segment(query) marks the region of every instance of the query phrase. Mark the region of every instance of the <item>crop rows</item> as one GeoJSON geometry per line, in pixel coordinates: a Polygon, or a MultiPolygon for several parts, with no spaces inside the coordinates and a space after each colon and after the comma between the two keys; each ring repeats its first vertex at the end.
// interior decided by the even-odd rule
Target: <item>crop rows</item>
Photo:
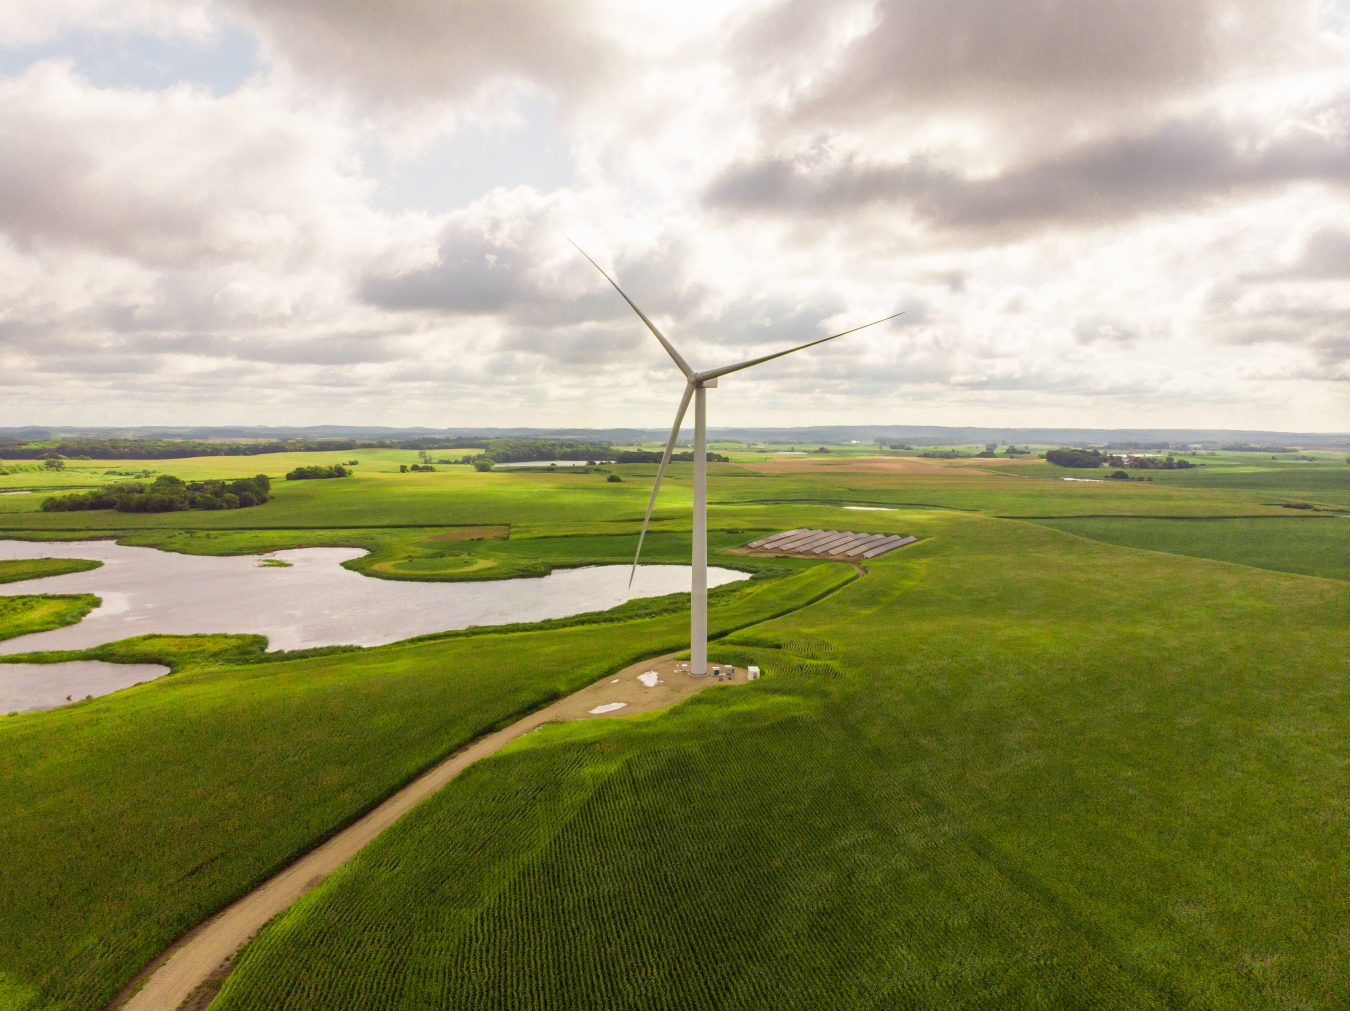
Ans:
{"type": "Polygon", "coordinates": [[[1327,660],[1327,636],[1343,636],[1350,595],[1340,584],[1183,558],[1121,551],[1027,526],[971,521],[925,541],[925,552],[885,565],[820,604],[723,642],[717,649],[753,654],[767,673],[760,683],[711,690],[657,719],[603,721],[543,730],[463,775],[257,938],[222,991],[217,1008],[415,1008],[1218,1007],[1343,1006],[1350,993],[1338,956],[1337,926],[1350,912],[1350,831],[1338,818],[1306,816],[1338,807],[1347,659],[1327,660]],[[1277,605],[1288,620],[1275,629],[1251,621],[1277,605]]]}

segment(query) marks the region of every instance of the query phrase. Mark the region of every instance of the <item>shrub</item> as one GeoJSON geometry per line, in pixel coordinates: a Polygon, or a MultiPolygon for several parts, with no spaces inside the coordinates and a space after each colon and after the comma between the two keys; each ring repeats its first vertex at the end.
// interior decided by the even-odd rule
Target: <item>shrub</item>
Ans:
{"type": "Polygon", "coordinates": [[[621,483],[622,479],[618,474],[611,473],[606,478],[607,482],[612,483],[621,483]]]}
{"type": "Polygon", "coordinates": [[[485,457],[481,458],[475,459],[473,465],[476,471],[481,472],[487,472],[493,470],[493,461],[485,457]]]}

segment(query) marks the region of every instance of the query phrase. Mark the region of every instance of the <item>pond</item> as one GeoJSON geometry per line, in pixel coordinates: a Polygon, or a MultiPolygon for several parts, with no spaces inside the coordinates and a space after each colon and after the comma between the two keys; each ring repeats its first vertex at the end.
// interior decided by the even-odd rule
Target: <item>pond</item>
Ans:
{"type": "MultiPolygon", "coordinates": [[[[501,463],[495,465],[493,469],[501,469],[531,467],[542,467],[546,468],[551,466],[562,467],[577,467],[591,465],[586,461],[544,460],[546,461],[530,461],[501,463]]],[[[596,461],[602,463],[607,461],[596,461]]]]}
{"type": "MultiPolygon", "coordinates": [[[[690,591],[689,566],[663,565],[640,566],[630,591],[627,586],[630,566],[614,565],[558,570],[542,578],[457,583],[394,581],[364,576],[341,567],[340,563],[366,553],[356,548],[304,548],[254,556],[211,557],[171,553],[150,548],[121,546],[110,541],[30,542],[0,540],[0,558],[77,557],[104,561],[100,569],[1,585],[0,594],[49,593],[95,593],[104,603],[78,624],[0,642],[0,653],[85,648],[141,634],[248,633],[266,635],[272,650],[351,644],[371,647],[437,631],[556,618],[613,607],[629,599],[690,591]]],[[[746,573],[709,567],[709,587],[748,578],[746,573]]]]}
{"type": "Polygon", "coordinates": [[[168,667],[152,664],[120,664],[97,661],[76,661],[51,664],[0,664],[0,713],[49,708],[80,700],[90,695],[97,696],[157,678],[168,672],[168,667]]]}

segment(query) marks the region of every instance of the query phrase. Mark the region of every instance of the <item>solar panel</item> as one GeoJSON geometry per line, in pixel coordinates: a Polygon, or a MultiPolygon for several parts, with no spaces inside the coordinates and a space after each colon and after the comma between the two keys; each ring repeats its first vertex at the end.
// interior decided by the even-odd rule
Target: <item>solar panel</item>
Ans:
{"type": "Polygon", "coordinates": [[[909,536],[903,537],[897,536],[894,538],[880,543],[864,553],[863,558],[869,558],[874,557],[888,552],[897,548],[917,541],[916,537],[909,536]]]}
{"type": "Polygon", "coordinates": [[[875,535],[864,533],[852,534],[849,539],[830,548],[828,552],[831,556],[842,553],[859,544],[865,541],[869,541],[875,535]]]}
{"type": "Polygon", "coordinates": [[[752,548],[759,547],[767,547],[775,543],[783,540],[806,532],[805,528],[797,528],[789,531],[773,534],[768,537],[751,542],[748,546],[752,548]]]}
{"type": "Polygon", "coordinates": [[[860,554],[864,551],[885,539],[889,535],[879,534],[869,536],[867,539],[859,542],[844,553],[846,557],[852,557],[860,554]]]}
{"type": "Polygon", "coordinates": [[[798,546],[824,533],[822,530],[809,530],[804,533],[784,541],[780,541],[775,547],[778,550],[796,550],[798,546]]]}
{"type": "Polygon", "coordinates": [[[834,540],[839,536],[839,532],[835,531],[825,531],[813,537],[803,541],[799,541],[793,549],[799,552],[807,552],[823,544],[834,540]]]}
{"type": "Polygon", "coordinates": [[[854,539],[855,535],[849,532],[836,533],[832,536],[810,547],[811,553],[818,554],[822,553],[839,544],[854,539]]]}

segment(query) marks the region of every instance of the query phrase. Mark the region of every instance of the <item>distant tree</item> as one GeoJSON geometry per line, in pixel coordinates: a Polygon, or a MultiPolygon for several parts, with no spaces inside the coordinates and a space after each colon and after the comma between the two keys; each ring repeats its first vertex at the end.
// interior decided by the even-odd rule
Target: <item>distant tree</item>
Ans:
{"type": "Polygon", "coordinates": [[[421,463],[425,465],[431,463],[431,458],[429,452],[424,449],[418,451],[418,455],[421,463]]]}
{"type": "Polygon", "coordinates": [[[492,470],[494,465],[492,460],[485,457],[480,457],[474,461],[473,465],[476,471],[481,472],[487,472],[492,470]]]}
{"type": "Polygon", "coordinates": [[[53,470],[63,470],[65,466],[65,462],[63,459],[55,458],[47,458],[44,462],[45,468],[53,470]]]}
{"type": "Polygon", "coordinates": [[[614,473],[610,473],[606,478],[607,482],[612,483],[622,483],[622,478],[618,475],[614,473]]]}

